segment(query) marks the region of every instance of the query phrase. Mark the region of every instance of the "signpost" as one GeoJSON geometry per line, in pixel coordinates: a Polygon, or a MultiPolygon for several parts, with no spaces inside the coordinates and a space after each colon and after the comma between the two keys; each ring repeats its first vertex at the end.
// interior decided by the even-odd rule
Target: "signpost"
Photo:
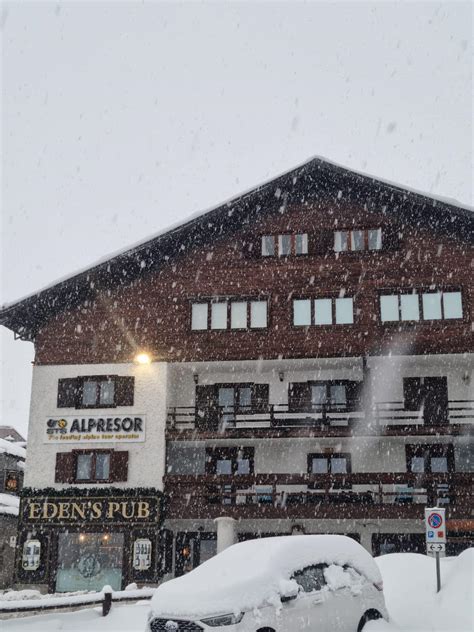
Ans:
{"type": "Polygon", "coordinates": [[[441,589],[440,566],[440,554],[445,553],[446,547],[446,529],[445,508],[425,508],[425,526],[426,536],[427,554],[436,557],[437,593],[441,589]]]}

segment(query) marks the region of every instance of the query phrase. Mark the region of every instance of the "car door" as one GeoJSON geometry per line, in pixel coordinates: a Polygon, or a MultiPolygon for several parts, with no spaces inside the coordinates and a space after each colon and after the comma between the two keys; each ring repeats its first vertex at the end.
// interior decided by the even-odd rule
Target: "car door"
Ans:
{"type": "Polygon", "coordinates": [[[319,564],[296,571],[291,578],[296,581],[300,588],[299,592],[296,598],[284,601],[280,615],[278,629],[282,631],[303,632],[317,630],[332,630],[330,615],[327,607],[329,596],[324,576],[325,565],[319,564]]]}
{"type": "Polygon", "coordinates": [[[361,617],[365,611],[364,606],[364,601],[366,594],[366,587],[367,581],[358,573],[352,568],[347,566],[343,567],[338,565],[331,565],[325,568],[325,577],[328,593],[327,606],[326,604],[327,614],[331,621],[331,630],[339,632],[353,632],[356,630],[361,617]]]}

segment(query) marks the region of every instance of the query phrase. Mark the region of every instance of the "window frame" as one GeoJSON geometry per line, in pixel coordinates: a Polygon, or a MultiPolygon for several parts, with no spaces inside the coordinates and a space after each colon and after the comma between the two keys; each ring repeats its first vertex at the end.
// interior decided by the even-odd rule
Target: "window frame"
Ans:
{"type": "MultiPolygon", "coordinates": [[[[328,472],[325,474],[321,474],[321,476],[326,476],[331,477],[334,475],[342,475],[340,474],[333,474],[331,464],[331,459],[344,458],[346,461],[346,467],[347,471],[345,474],[349,477],[352,473],[352,456],[350,452],[335,452],[331,451],[326,453],[322,452],[316,453],[307,453],[307,470],[309,475],[316,474],[312,468],[314,459],[326,459],[328,462],[328,472]]],[[[339,490],[348,490],[352,489],[352,483],[344,481],[339,482],[331,482],[331,488],[336,491],[339,490]]],[[[311,488],[316,489],[324,489],[324,485],[317,482],[311,483],[311,488]]]]}
{"type": "Polygon", "coordinates": [[[72,450],[74,461],[74,473],[73,482],[74,484],[93,483],[103,484],[104,483],[111,483],[115,481],[112,472],[112,457],[113,449],[85,449],[83,450],[72,450]],[[94,475],[87,479],[79,479],[77,475],[78,469],[79,456],[84,455],[92,455],[90,472],[94,475]],[[97,456],[99,454],[105,454],[109,456],[109,474],[108,478],[100,479],[95,476],[96,472],[97,456]]]}
{"type": "Polygon", "coordinates": [[[454,447],[454,443],[436,443],[412,444],[410,443],[405,445],[406,465],[407,472],[421,475],[426,474],[432,474],[431,461],[432,458],[446,457],[447,465],[447,469],[446,474],[451,474],[456,472],[456,467],[454,447]],[[421,456],[424,460],[424,472],[413,472],[412,467],[413,459],[421,456]],[[436,454],[437,451],[441,454],[436,454]]]}
{"type": "Polygon", "coordinates": [[[310,231],[306,230],[289,231],[278,233],[265,233],[260,235],[260,256],[262,259],[285,260],[291,257],[296,257],[298,258],[308,256],[310,253],[310,231]],[[273,238],[273,254],[264,254],[263,251],[264,238],[273,238]],[[281,238],[288,237],[290,238],[290,251],[286,254],[280,253],[281,238]],[[306,235],[306,252],[297,252],[297,237],[303,237],[303,243],[305,242],[304,237],[306,235]]]}
{"type": "Polygon", "coordinates": [[[384,246],[384,233],[386,233],[386,227],[380,225],[374,226],[370,225],[366,227],[355,226],[343,227],[337,227],[333,232],[332,246],[331,248],[333,253],[337,255],[356,255],[360,256],[363,253],[367,254],[380,253],[388,250],[384,246]],[[380,248],[369,248],[369,231],[380,231],[380,248]],[[360,249],[353,249],[352,246],[354,242],[353,234],[359,232],[363,232],[363,247],[360,249]],[[347,247],[344,249],[336,250],[336,233],[340,233],[345,234],[345,242],[347,247]]]}
{"type": "Polygon", "coordinates": [[[443,286],[434,288],[430,287],[417,286],[412,288],[392,288],[380,289],[378,292],[378,303],[377,307],[378,321],[382,326],[407,326],[411,327],[419,325],[425,325],[438,326],[447,322],[459,323],[466,322],[466,316],[468,312],[466,301],[466,292],[464,292],[462,286],[443,286]],[[423,296],[427,294],[440,294],[441,318],[437,319],[426,319],[424,315],[423,296]],[[462,316],[454,318],[445,318],[444,294],[458,293],[461,297],[461,304],[462,316]],[[382,320],[381,298],[386,296],[396,296],[398,305],[398,320],[382,320]],[[402,319],[402,301],[401,297],[407,295],[412,296],[416,296],[418,300],[418,320],[402,319]]]}
{"type": "Polygon", "coordinates": [[[190,300],[189,319],[189,330],[191,334],[232,332],[267,331],[270,325],[269,319],[270,305],[270,296],[258,297],[253,297],[245,296],[241,297],[233,296],[231,297],[211,297],[206,299],[190,300]],[[194,305],[207,305],[207,329],[192,329],[192,314],[194,305]],[[212,304],[226,304],[226,328],[212,328],[212,304]],[[232,305],[236,303],[246,303],[246,327],[232,327],[232,305]],[[266,303],[266,326],[252,326],[252,303],[266,303]]]}
{"type": "Polygon", "coordinates": [[[336,327],[353,327],[356,323],[357,312],[356,305],[356,294],[352,293],[341,296],[338,292],[337,294],[317,296],[309,296],[293,295],[291,298],[291,326],[298,330],[305,328],[326,329],[336,327]],[[336,309],[336,302],[340,299],[350,299],[352,302],[352,322],[347,322],[341,323],[336,321],[337,316],[336,309]],[[316,323],[316,300],[331,300],[331,324],[327,323],[322,324],[316,323]],[[300,325],[295,324],[295,301],[310,301],[310,324],[300,325]]]}

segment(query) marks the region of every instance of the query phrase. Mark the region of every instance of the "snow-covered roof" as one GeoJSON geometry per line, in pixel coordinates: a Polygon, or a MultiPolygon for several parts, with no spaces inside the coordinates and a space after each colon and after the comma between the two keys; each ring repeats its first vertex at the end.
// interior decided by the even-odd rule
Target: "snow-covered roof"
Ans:
{"type": "Polygon", "coordinates": [[[4,439],[0,439],[0,453],[6,453],[24,460],[26,457],[26,449],[10,441],[4,439]]]}
{"type": "Polygon", "coordinates": [[[349,537],[334,535],[299,535],[266,538],[248,541],[233,545],[201,565],[188,574],[160,585],[152,601],[152,610],[161,616],[193,616],[204,617],[209,615],[245,612],[266,604],[278,606],[282,592],[291,590],[293,582],[290,578],[294,572],[316,564],[326,564],[349,565],[373,583],[382,583],[382,577],[371,555],[359,544],[349,537]]]}
{"type": "Polygon", "coordinates": [[[19,510],[19,503],[20,501],[18,497],[13,495],[9,494],[0,493],[0,514],[18,516],[19,510]]]}
{"type": "Polygon", "coordinates": [[[308,161],[256,187],[205,211],[201,211],[145,240],[106,256],[90,266],[58,280],[38,291],[3,307],[0,313],[0,322],[25,339],[33,340],[40,324],[53,315],[95,296],[98,290],[124,285],[175,258],[191,247],[208,243],[263,217],[266,213],[279,212],[283,203],[332,200],[337,204],[345,199],[362,202],[376,202],[376,209],[407,222],[465,240],[474,240],[474,214],[471,207],[400,186],[364,173],[348,169],[316,155],[308,161]]]}

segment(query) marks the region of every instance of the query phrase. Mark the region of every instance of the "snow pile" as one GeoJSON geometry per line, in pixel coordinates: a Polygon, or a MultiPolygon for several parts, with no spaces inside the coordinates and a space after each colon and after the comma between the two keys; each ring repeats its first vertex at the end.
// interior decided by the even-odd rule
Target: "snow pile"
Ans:
{"type": "Polygon", "coordinates": [[[18,516],[19,510],[19,503],[20,501],[18,497],[13,495],[8,494],[0,493],[0,514],[18,516]]]}
{"type": "Polygon", "coordinates": [[[26,449],[20,446],[19,444],[13,443],[4,439],[0,438],[0,453],[6,453],[15,456],[24,460],[26,457],[26,449]]]}
{"type": "Polygon", "coordinates": [[[347,563],[373,583],[379,583],[382,577],[371,555],[355,541],[345,536],[329,535],[301,535],[268,538],[243,542],[232,546],[200,566],[190,574],[170,581],[159,586],[152,601],[152,609],[161,616],[172,616],[177,613],[181,616],[195,616],[200,617],[221,613],[237,613],[254,609],[266,604],[280,603],[282,581],[289,587],[291,575],[297,570],[319,563],[343,565],[347,563]]]}
{"type": "Polygon", "coordinates": [[[383,631],[390,632],[402,631],[407,632],[472,632],[474,625],[474,549],[468,549],[456,557],[441,558],[441,592],[436,594],[436,582],[435,559],[419,554],[399,553],[382,556],[376,560],[383,576],[385,600],[391,619],[390,625],[383,621],[370,622],[366,627],[367,632],[383,631]]]}

